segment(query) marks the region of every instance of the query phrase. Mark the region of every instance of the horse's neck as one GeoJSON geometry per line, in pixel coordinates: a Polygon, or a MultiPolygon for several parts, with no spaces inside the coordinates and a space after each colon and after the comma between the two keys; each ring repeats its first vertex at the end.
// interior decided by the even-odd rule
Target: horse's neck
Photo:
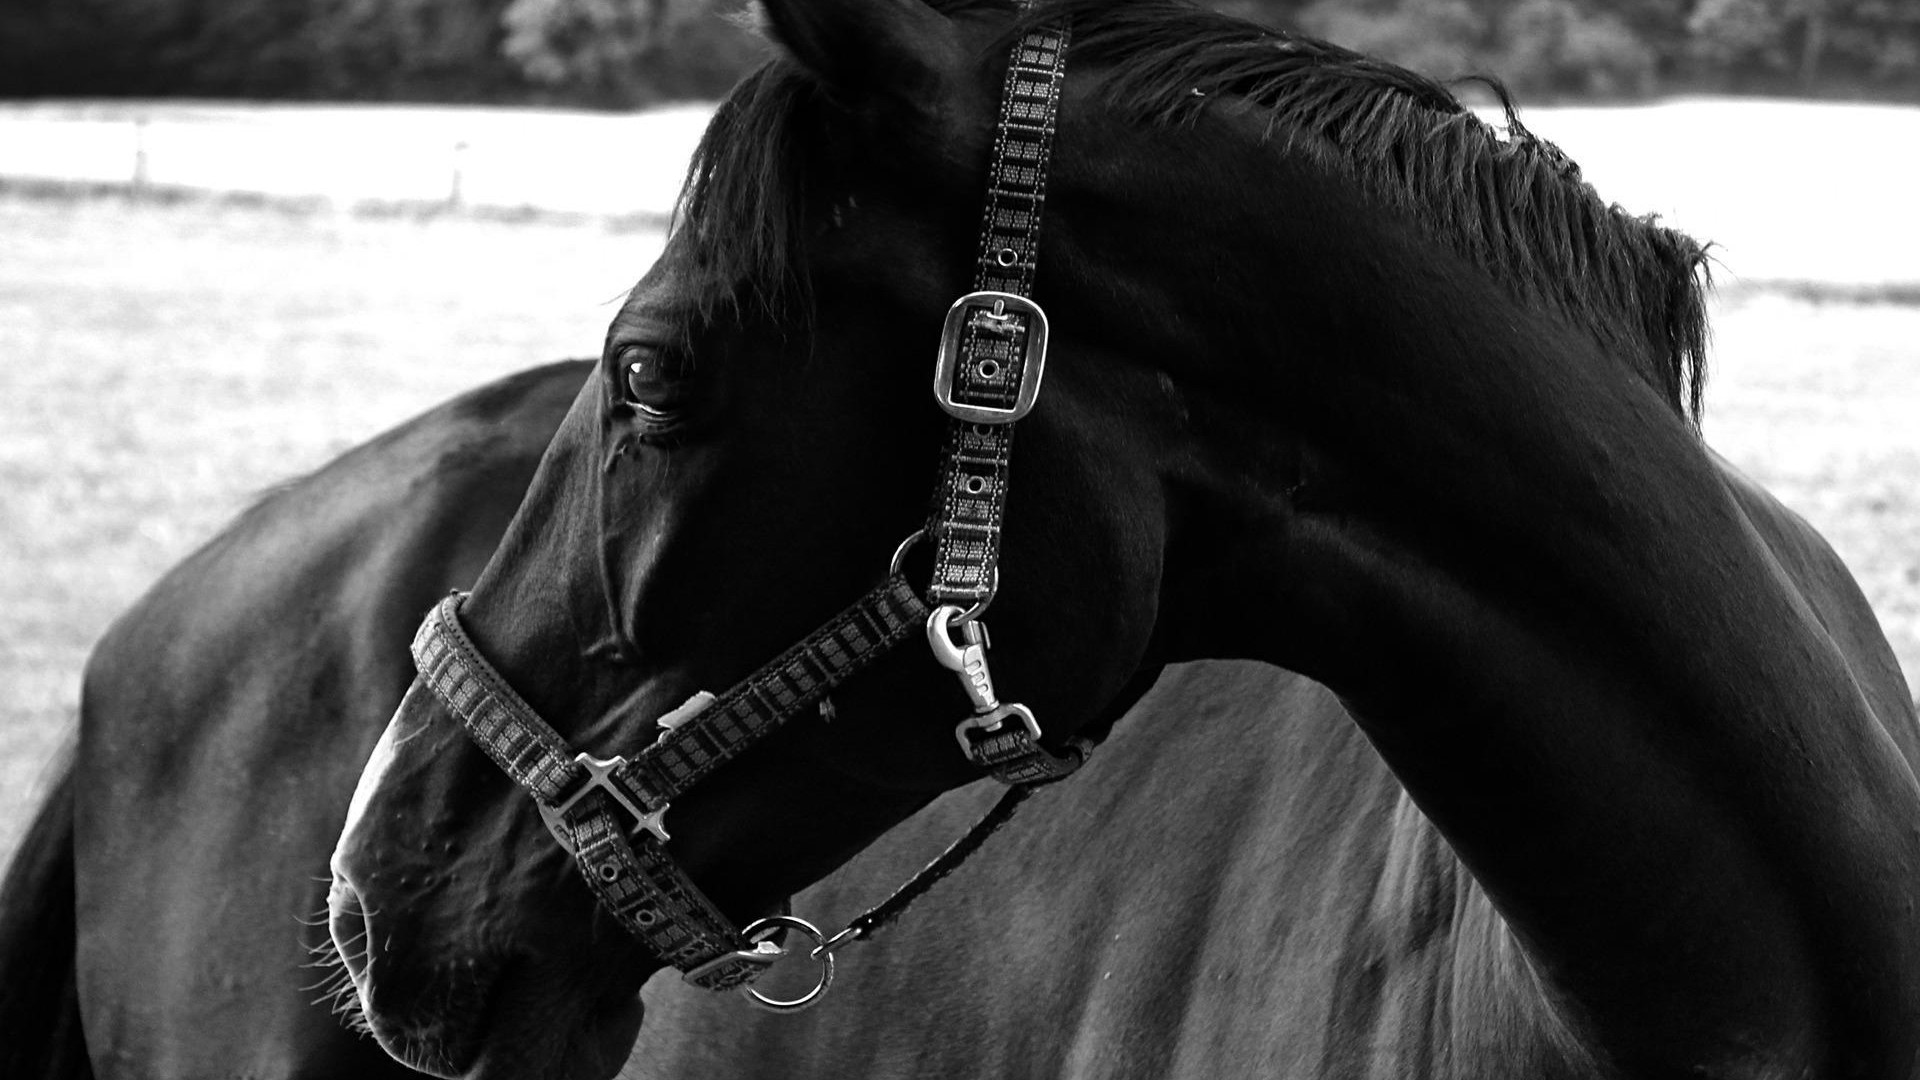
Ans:
{"type": "Polygon", "coordinates": [[[1792,582],[1845,662],[1868,705],[1911,766],[1920,772],[1920,724],[1915,723],[1914,694],[1862,591],[1832,547],[1805,520],[1716,454],[1714,460],[1724,477],[1729,492],[1777,562],[1782,575],[1792,582]]]}
{"type": "Polygon", "coordinates": [[[1379,500],[1298,513],[1288,530],[1285,571],[1264,605],[1297,625],[1266,631],[1267,658],[1321,677],[1340,692],[1387,762],[1495,900],[1572,1022],[1627,1069],[1666,1069],[1680,1059],[1818,1061],[1831,1034],[1813,1003],[1834,952],[1875,968],[1891,1000],[1905,1000],[1905,915],[1887,869],[1920,861],[1900,822],[1920,811],[1910,763],[1915,743],[1902,683],[1864,603],[1824,544],[1727,478],[1649,396],[1615,392],[1583,414],[1573,401],[1535,400],[1477,449],[1446,430],[1389,450],[1356,467],[1385,469],[1410,512],[1379,500]],[[1848,895],[1845,917],[1821,907],[1837,890],[1848,895]],[[1814,894],[1803,882],[1847,881],[1814,894]]]}

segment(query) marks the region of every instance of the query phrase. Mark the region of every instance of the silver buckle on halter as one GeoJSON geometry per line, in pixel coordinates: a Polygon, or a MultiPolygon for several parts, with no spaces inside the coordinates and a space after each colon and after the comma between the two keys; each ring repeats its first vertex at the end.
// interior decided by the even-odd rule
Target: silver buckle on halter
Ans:
{"type": "Polygon", "coordinates": [[[536,803],[545,824],[556,840],[570,855],[574,854],[574,846],[565,824],[566,813],[589,793],[596,790],[602,791],[636,821],[636,825],[628,831],[634,836],[643,831],[651,832],[663,843],[671,839],[664,826],[664,815],[672,807],[663,803],[657,810],[647,811],[636,805],[619,786],[609,779],[613,771],[626,765],[626,759],[618,755],[608,759],[599,759],[583,752],[576,755],[575,762],[584,767],[588,775],[588,780],[556,806],[536,803]]]}
{"type": "MultiPolygon", "coordinates": [[[[956,419],[989,425],[1010,423],[1019,420],[1032,410],[1043,380],[1049,325],[1044,311],[1030,299],[1016,294],[988,290],[970,293],[956,300],[945,317],[933,385],[934,395],[941,408],[956,419]],[[963,357],[962,339],[970,328],[990,336],[1019,340],[1023,349],[1020,382],[1011,408],[956,402],[952,394],[963,357]]],[[[974,360],[977,378],[990,381],[998,375],[1003,362],[990,356],[974,360]]]]}

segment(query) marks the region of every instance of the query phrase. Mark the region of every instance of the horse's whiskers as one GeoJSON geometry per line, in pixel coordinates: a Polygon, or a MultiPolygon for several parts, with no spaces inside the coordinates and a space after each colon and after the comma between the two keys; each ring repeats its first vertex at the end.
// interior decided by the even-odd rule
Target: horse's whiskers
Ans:
{"type": "MultiPolygon", "coordinates": [[[[344,1028],[363,1035],[372,1035],[371,1025],[364,1013],[360,997],[347,956],[331,935],[325,935],[309,947],[310,960],[302,966],[322,973],[314,982],[300,988],[302,992],[317,994],[310,1002],[315,1005],[324,1005],[344,1028]]],[[[345,943],[346,948],[358,952],[363,960],[366,952],[366,933],[364,927],[345,943]]],[[[324,925],[328,917],[324,912],[313,922],[300,920],[305,926],[324,925]]]]}

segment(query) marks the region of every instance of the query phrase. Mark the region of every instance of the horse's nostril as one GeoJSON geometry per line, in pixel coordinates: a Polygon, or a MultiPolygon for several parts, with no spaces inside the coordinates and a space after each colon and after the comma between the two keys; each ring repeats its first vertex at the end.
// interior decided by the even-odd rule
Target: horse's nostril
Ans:
{"type": "Polygon", "coordinates": [[[368,955],[369,923],[359,894],[344,878],[336,874],[329,889],[329,932],[337,952],[358,989],[364,992],[368,955]]]}
{"type": "Polygon", "coordinates": [[[329,932],[335,949],[351,981],[366,1028],[389,1054],[416,1071],[443,1078],[463,1074],[481,1050],[482,1020],[496,964],[487,957],[467,958],[457,951],[430,946],[423,949],[394,943],[418,943],[425,935],[415,919],[370,908],[362,894],[336,866],[328,901],[329,932]]]}

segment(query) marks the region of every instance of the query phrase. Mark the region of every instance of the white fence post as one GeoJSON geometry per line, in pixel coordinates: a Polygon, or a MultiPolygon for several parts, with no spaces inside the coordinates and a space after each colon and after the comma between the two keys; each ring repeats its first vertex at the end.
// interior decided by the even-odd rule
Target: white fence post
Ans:
{"type": "Polygon", "coordinates": [[[144,197],[149,180],[148,151],[146,139],[149,119],[146,114],[138,114],[134,119],[135,137],[135,149],[133,170],[131,178],[131,195],[137,201],[144,197]]]}

